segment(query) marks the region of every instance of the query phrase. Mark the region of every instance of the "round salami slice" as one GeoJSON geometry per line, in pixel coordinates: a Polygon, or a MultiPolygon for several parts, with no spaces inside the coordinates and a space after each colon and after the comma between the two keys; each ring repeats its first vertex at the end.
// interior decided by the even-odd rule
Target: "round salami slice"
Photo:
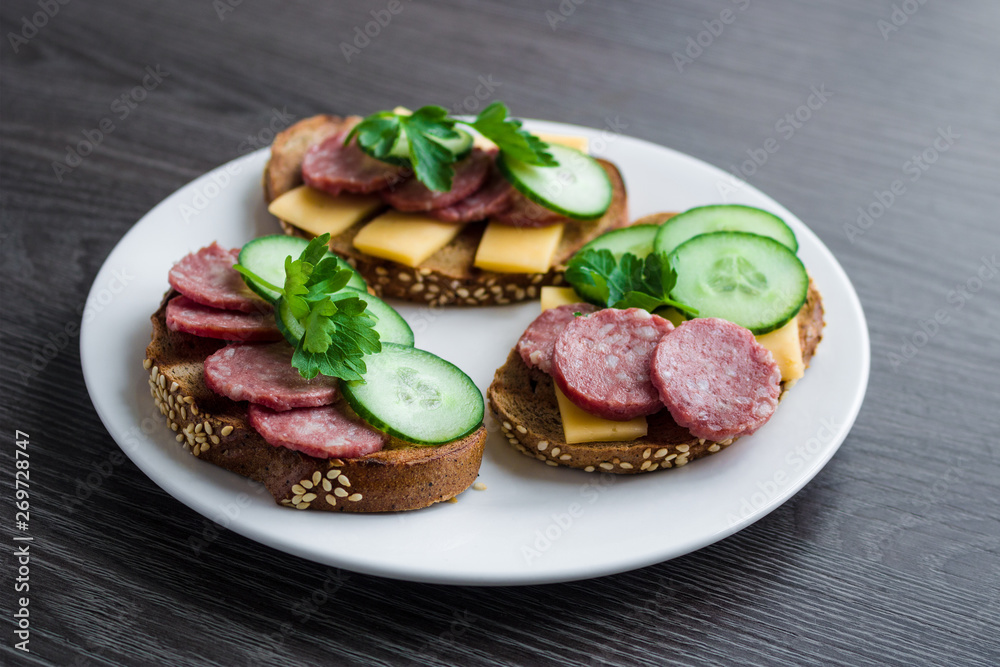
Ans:
{"type": "Polygon", "coordinates": [[[605,309],[570,322],[556,339],[551,373],[557,385],[571,401],[585,411],[607,419],[624,420],[655,413],[663,407],[656,389],[650,381],[650,363],[658,341],[673,330],[673,325],[663,318],[641,309],[633,308],[627,310],[605,309]]]}
{"type": "Polygon", "coordinates": [[[431,216],[446,222],[464,223],[487,219],[507,208],[515,190],[493,164],[490,169],[490,173],[482,187],[471,195],[449,206],[432,210],[427,213],[431,216]]]}
{"type": "Polygon", "coordinates": [[[171,268],[168,275],[170,285],[193,301],[213,308],[251,312],[261,310],[266,306],[265,302],[248,288],[240,275],[232,266],[238,261],[239,249],[227,250],[214,242],[210,245],[186,256],[171,268]]]}
{"type": "Polygon", "coordinates": [[[519,192],[514,189],[510,196],[508,206],[492,216],[495,221],[517,227],[544,227],[567,221],[566,217],[554,211],[543,207],[527,198],[519,192]]]}
{"type": "Polygon", "coordinates": [[[169,329],[198,336],[225,340],[250,342],[259,341],[275,341],[284,339],[275,323],[273,312],[265,311],[250,313],[216,309],[195,302],[182,295],[172,299],[167,303],[166,314],[166,324],[169,329]]]}
{"type": "Polygon", "coordinates": [[[487,179],[494,158],[491,154],[479,149],[473,149],[470,155],[454,165],[454,173],[451,190],[445,191],[436,191],[430,189],[416,178],[411,178],[398,185],[392,185],[380,192],[380,196],[385,203],[400,211],[409,212],[427,211],[448,207],[459,202],[479,190],[487,179]]]}
{"type": "Polygon", "coordinates": [[[386,436],[364,424],[347,418],[333,406],[302,408],[278,412],[260,405],[250,404],[248,411],[248,421],[268,443],[276,447],[284,447],[317,458],[341,457],[350,458],[363,456],[382,449],[386,441],[386,436]]]}
{"type": "Polygon", "coordinates": [[[682,323],[675,331],[660,342],[653,355],[651,379],[674,420],[697,437],[712,441],[720,441],[739,436],[751,434],[767,422],[775,411],[780,393],[780,371],[770,351],[759,344],[749,330],[725,320],[714,318],[699,318],[682,323]]]}
{"type": "Polygon", "coordinates": [[[592,305],[587,303],[575,303],[552,308],[545,311],[530,324],[517,343],[517,350],[525,364],[530,367],[538,368],[548,374],[552,374],[552,361],[556,340],[565,328],[576,319],[576,312],[585,315],[595,312],[596,308],[592,305]]]}
{"type": "Polygon", "coordinates": [[[336,195],[343,192],[354,193],[372,193],[383,189],[406,178],[404,168],[379,161],[365,154],[358,146],[355,140],[345,146],[344,141],[348,131],[345,129],[312,146],[307,150],[302,162],[302,176],[306,185],[336,195]]]}
{"type": "Polygon", "coordinates": [[[279,411],[305,407],[315,407],[332,404],[339,395],[337,379],[320,375],[310,380],[303,378],[298,369],[291,365],[293,349],[286,341],[272,344],[236,344],[225,347],[210,355],[204,362],[204,377],[206,385],[211,391],[236,401],[249,401],[279,411]]]}

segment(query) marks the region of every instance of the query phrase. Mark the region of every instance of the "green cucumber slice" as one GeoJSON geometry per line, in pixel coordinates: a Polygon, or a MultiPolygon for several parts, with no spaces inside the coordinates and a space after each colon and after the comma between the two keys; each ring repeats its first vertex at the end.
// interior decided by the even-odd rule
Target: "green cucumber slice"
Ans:
{"type": "Polygon", "coordinates": [[[582,247],[579,251],[607,249],[613,253],[616,259],[620,259],[625,253],[630,253],[641,259],[653,252],[655,238],[660,228],[658,225],[642,224],[610,231],[599,236],[582,247]]]}
{"type": "MultiPolygon", "coordinates": [[[[455,128],[459,136],[452,139],[440,139],[433,137],[430,138],[456,154],[456,161],[463,159],[471,152],[474,140],[471,134],[463,130],[455,128]]],[[[401,166],[406,166],[410,165],[409,152],[409,143],[405,129],[401,129],[396,141],[390,150],[388,155],[382,158],[375,158],[385,162],[401,166]]],[[[368,150],[361,146],[363,151],[371,157],[376,157],[368,150]]]]}
{"type": "MultiPolygon", "coordinates": [[[[346,288],[333,294],[333,296],[355,296],[366,303],[366,312],[376,318],[375,330],[379,333],[380,343],[394,343],[412,347],[414,340],[413,331],[405,320],[388,304],[379,298],[364,291],[352,288],[346,288]]],[[[279,329],[283,335],[294,347],[304,334],[304,327],[291,313],[284,299],[280,299],[276,305],[276,320],[279,329]]]]}
{"type": "Polygon", "coordinates": [[[693,208],[668,220],[661,225],[655,241],[655,251],[669,253],[689,239],[700,234],[721,231],[739,231],[748,232],[772,238],[786,246],[793,252],[797,251],[798,245],[795,235],[785,222],[777,216],[761,209],[742,205],[712,205],[693,208]]]}
{"type": "MultiPolygon", "coordinates": [[[[299,257],[309,242],[301,237],[278,234],[260,237],[245,244],[239,253],[239,263],[263,279],[276,286],[283,286],[285,281],[285,257],[292,256],[293,260],[299,257]]],[[[275,304],[280,294],[246,276],[242,277],[250,289],[270,302],[275,304]]],[[[367,290],[367,284],[357,271],[341,258],[337,257],[338,263],[341,267],[351,270],[353,275],[347,286],[362,290],[367,290]]],[[[337,256],[328,251],[327,256],[337,256]]]]}
{"type": "Polygon", "coordinates": [[[342,382],[341,387],[348,404],[369,424],[392,435],[412,443],[433,445],[446,443],[463,437],[478,428],[484,416],[484,403],[482,395],[471,379],[454,365],[426,351],[392,343],[385,343],[381,352],[364,357],[367,368],[364,382],[342,382]]]}
{"type": "Polygon", "coordinates": [[[759,335],[779,328],[796,316],[807,297],[809,278],[802,263],[791,249],[771,238],[745,232],[713,232],[696,236],[684,242],[670,254],[670,263],[677,273],[677,281],[671,293],[672,298],[698,311],[698,317],[718,317],[740,325],[759,335]]]}
{"type": "Polygon", "coordinates": [[[534,166],[514,159],[501,152],[496,163],[504,177],[521,193],[538,204],[568,217],[580,220],[591,220],[599,218],[606,212],[612,201],[613,191],[610,179],[601,165],[593,158],[579,151],[564,146],[549,144],[548,150],[559,164],[553,167],[534,166]]]}

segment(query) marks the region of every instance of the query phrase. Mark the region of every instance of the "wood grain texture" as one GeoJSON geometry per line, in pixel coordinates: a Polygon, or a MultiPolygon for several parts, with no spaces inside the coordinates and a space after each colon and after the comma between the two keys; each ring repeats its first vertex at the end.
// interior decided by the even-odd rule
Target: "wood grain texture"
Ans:
{"type": "MultiPolygon", "coordinates": [[[[7,632],[2,647],[4,664],[96,665],[395,664],[475,665],[502,664],[993,665],[1000,663],[1000,381],[1000,324],[996,315],[1000,278],[990,278],[965,299],[953,290],[975,276],[982,258],[1000,254],[995,211],[1000,210],[999,4],[992,0],[910,3],[876,0],[582,2],[552,29],[545,12],[560,18],[558,1],[411,2],[348,64],[339,46],[387,2],[243,2],[221,16],[208,0],[69,2],[15,52],[8,36],[40,9],[35,0],[2,3],[0,168],[3,430],[31,433],[33,486],[32,655],[14,652],[7,632]],[[495,92],[520,115],[600,127],[617,115],[629,133],[738,171],[801,217],[836,254],[860,292],[872,335],[872,374],[867,399],[850,438],[814,481],[770,516],[730,538],[681,559],[594,581],[526,588],[448,588],[397,582],[328,569],[273,551],[215,526],[163,493],[122,456],[92,409],[82,378],[75,329],[89,285],[110,249],[142,214],[188,180],[259,145],[273,114],[362,113],[399,104],[461,106],[481,77],[500,83],[495,92]],[[51,165],[106,117],[115,124],[91,154],[59,180],[51,165]],[[907,189],[863,234],[852,239],[844,229],[898,178],[907,189]],[[680,72],[672,56],[728,8],[734,19],[680,72]],[[162,68],[162,82],[123,119],[113,101],[141,82],[146,66],[162,68]],[[914,181],[905,164],[949,128],[959,137],[914,181]],[[948,320],[903,364],[891,357],[940,309],[948,320]],[[791,135],[779,122],[807,101],[813,85],[831,93],[791,135]],[[752,172],[739,166],[771,137],[780,148],[752,172]],[[920,6],[897,30],[881,34],[895,5],[920,6]],[[70,503],[88,475],[96,483],[85,501],[70,503]]],[[[0,454],[9,472],[14,448],[6,435],[0,454]]],[[[2,580],[5,618],[10,608],[12,577],[2,580]]],[[[4,499],[13,495],[11,475],[0,476],[4,499]]],[[[4,573],[14,572],[7,548],[4,573]]]]}

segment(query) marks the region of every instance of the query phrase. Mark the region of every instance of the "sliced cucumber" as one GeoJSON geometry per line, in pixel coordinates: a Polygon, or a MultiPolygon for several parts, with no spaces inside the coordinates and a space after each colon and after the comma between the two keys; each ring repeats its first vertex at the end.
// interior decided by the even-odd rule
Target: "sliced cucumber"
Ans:
{"type": "Polygon", "coordinates": [[[519,191],[527,197],[542,206],[574,219],[589,220],[601,217],[610,206],[613,195],[611,181],[602,166],[593,158],[579,151],[564,146],[549,144],[548,150],[559,164],[553,167],[535,166],[513,159],[501,151],[497,164],[506,179],[519,191]]]}
{"type": "Polygon", "coordinates": [[[414,335],[412,329],[399,313],[387,303],[378,297],[372,295],[365,291],[352,288],[348,288],[335,294],[340,295],[356,296],[367,304],[366,312],[374,316],[377,322],[374,328],[378,331],[382,343],[394,343],[412,347],[414,343],[414,335]]]}
{"type": "MultiPolygon", "coordinates": [[[[471,152],[474,140],[471,134],[455,127],[455,131],[460,135],[456,138],[446,139],[430,138],[453,152],[456,156],[456,161],[464,158],[471,152]]],[[[401,129],[396,141],[390,150],[388,156],[375,159],[397,165],[404,166],[410,165],[409,152],[409,143],[405,129],[401,129]]],[[[369,151],[362,146],[362,150],[372,157],[376,157],[369,151]]]]}
{"type": "MultiPolygon", "coordinates": [[[[283,287],[285,280],[285,258],[291,256],[294,260],[299,257],[308,244],[307,240],[296,236],[278,235],[269,235],[252,240],[243,246],[239,255],[239,263],[263,279],[276,286],[283,287]]],[[[244,281],[255,292],[272,303],[276,302],[280,295],[271,289],[260,284],[244,275],[244,281]]],[[[342,268],[351,270],[353,275],[347,286],[362,290],[367,290],[367,284],[357,271],[341,258],[337,257],[338,261],[342,268]]],[[[328,252],[327,256],[337,256],[328,252]]]]}
{"type": "Polygon", "coordinates": [[[590,250],[609,249],[617,260],[626,253],[630,253],[641,259],[653,251],[655,237],[660,228],[658,225],[643,224],[614,230],[604,233],[582,247],[579,252],[590,250]]]}
{"type": "Polygon", "coordinates": [[[677,273],[677,281],[671,293],[672,298],[698,311],[698,317],[718,317],[741,325],[757,335],[780,328],[798,313],[807,297],[809,278],[803,265],[792,250],[771,238],[745,232],[713,232],[696,236],[684,242],[670,254],[670,263],[677,273]]]}
{"type": "Polygon", "coordinates": [[[772,213],[753,207],[741,205],[712,205],[693,208],[668,220],[661,225],[655,241],[655,251],[669,253],[689,239],[700,234],[721,231],[739,231],[748,232],[772,238],[789,248],[793,252],[797,252],[798,246],[794,233],[782,219],[772,213]]]}
{"type": "MultiPolygon", "coordinates": [[[[346,288],[333,294],[335,299],[339,296],[355,296],[366,303],[366,312],[376,318],[375,330],[379,333],[379,339],[383,344],[388,342],[408,346],[412,346],[414,342],[414,336],[412,330],[405,320],[389,305],[379,298],[369,294],[365,291],[352,288],[346,288]]],[[[294,346],[304,336],[304,327],[293,315],[284,299],[279,299],[276,305],[276,320],[279,329],[287,340],[294,346]]]]}
{"type": "Polygon", "coordinates": [[[420,444],[441,444],[461,438],[476,429],[482,421],[484,413],[483,397],[471,379],[454,365],[426,351],[387,342],[380,352],[364,357],[367,368],[364,382],[343,382],[341,387],[345,397],[353,409],[371,425],[409,442],[420,444]]]}

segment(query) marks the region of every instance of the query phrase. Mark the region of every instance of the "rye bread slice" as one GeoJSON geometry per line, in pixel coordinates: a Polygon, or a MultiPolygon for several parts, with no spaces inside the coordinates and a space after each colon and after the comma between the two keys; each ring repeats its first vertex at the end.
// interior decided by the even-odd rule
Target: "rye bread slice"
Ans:
{"type": "MultiPolygon", "coordinates": [[[[610,208],[600,219],[587,222],[572,221],[567,223],[550,272],[543,274],[500,273],[481,270],[473,266],[476,251],[486,226],[485,222],[467,224],[459,235],[448,245],[430,257],[418,268],[364,254],[353,247],[353,240],[362,225],[357,225],[330,240],[330,249],[356,267],[378,296],[398,298],[423,303],[429,306],[506,304],[538,297],[540,286],[561,284],[566,261],[581,247],[604,232],[628,225],[627,195],[620,172],[612,163],[598,159],[611,180],[614,194],[610,208]]],[[[265,199],[269,203],[282,194],[302,184],[301,169],[302,159],[308,147],[335,133],[347,119],[335,116],[321,115],[302,120],[277,135],[271,149],[271,157],[264,174],[265,199]]],[[[279,221],[285,233],[309,239],[313,236],[284,221],[279,221]]]]}
{"type": "MultiPolygon", "coordinates": [[[[490,411],[511,445],[524,454],[553,465],[567,466],[593,472],[632,474],[682,466],[693,460],[720,451],[733,443],[736,439],[715,443],[697,438],[674,421],[666,408],[647,418],[648,435],[632,441],[567,444],[564,440],[562,423],[551,376],[539,370],[526,366],[515,347],[510,353],[504,365],[498,369],[487,394],[490,411]]],[[[804,364],[808,365],[822,336],[823,310],[820,294],[811,281],[808,297],[798,315],[799,338],[804,364]]],[[[642,219],[638,222],[662,221],[664,213],[642,219]]],[[[782,383],[783,398],[792,383],[782,383]]]]}
{"type": "MultiPolygon", "coordinates": [[[[353,512],[382,512],[418,509],[453,498],[468,488],[477,478],[487,434],[484,426],[463,438],[440,446],[418,447],[393,438],[384,450],[358,458],[321,459],[269,444],[247,423],[247,402],[234,402],[209,390],[204,383],[203,362],[212,353],[224,346],[225,342],[168,330],[165,321],[166,302],[178,293],[170,291],[152,318],[152,336],[143,365],[150,374],[150,388],[155,402],[181,446],[199,458],[263,484],[279,504],[302,509],[353,512]]],[[[343,413],[356,417],[343,398],[336,405],[343,413]]]]}

